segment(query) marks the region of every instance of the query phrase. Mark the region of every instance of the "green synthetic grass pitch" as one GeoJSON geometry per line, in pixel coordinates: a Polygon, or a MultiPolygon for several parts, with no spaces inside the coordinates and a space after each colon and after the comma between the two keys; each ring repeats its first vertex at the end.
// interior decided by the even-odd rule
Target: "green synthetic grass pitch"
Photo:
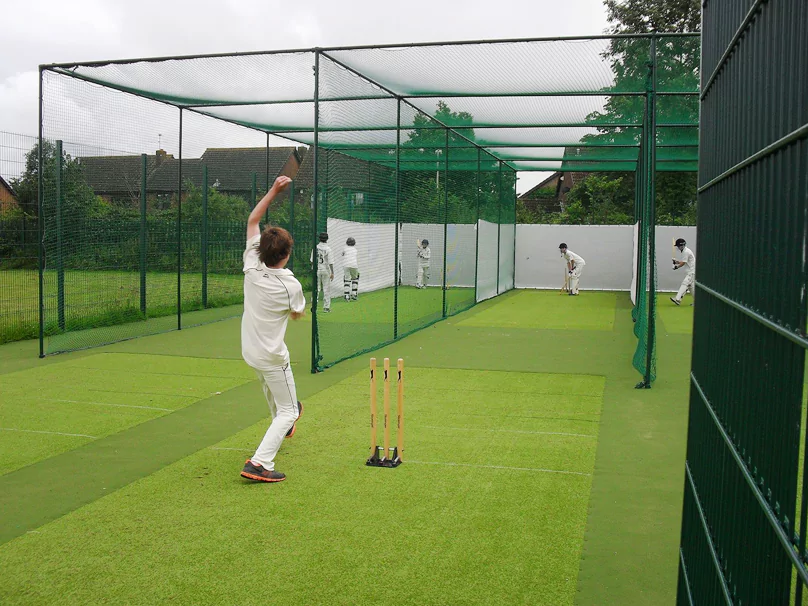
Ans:
{"type": "Polygon", "coordinates": [[[668,295],[657,295],[657,309],[658,319],[661,319],[665,331],[670,334],[675,334],[688,335],[692,334],[693,320],[694,316],[693,298],[689,295],[685,296],[681,305],[677,307],[670,299],[673,294],[668,295]]]}
{"type": "Polygon", "coordinates": [[[526,328],[593,330],[611,331],[613,327],[617,292],[583,291],[576,297],[569,296],[565,293],[561,294],[557,291],[520,291],[498,305],[464,319],[460,324],[464,326],[486,326],[506,328],[526,328]]]}
{"type": "MultiPolygon", "coordinates": [[[[0,549],[0,565],[6,573],[0,591],[2,603],[40,602],[87,603],[136,601],[146,603],[430,604],[434,603],[573,604],[595,452],[604,379],[596,376],[413,368],[406,368],[405,464],[395,470],[370,468],[363,464],[369,450],[367,371],[363,371],[309,398],[295,437],[285,443],[276,465],[290,477],[279,485],[251,485],[242,480],[237,472],[266,429],[265,421],[9,543],[0,549]],[[258,568],[262,583],[244,582],[258,568]]],[[[262,397],[256,384],[253,397],[262,397]]]]}
{"type": "Polygon", "coordinates": [[[3,375],[0,381],[2,388],[2,405],[0,409],[0,475],[86,444],[96,439],[169,413],[216,394],[253,380],[255,374],[240,361],[168,356],[154,356],[117,353],[103,353],[3,375]]]}
{"type": "MultiPolygon", "coordinates": [[[[524,293],[512,291],[373,353],[378,357],[405,357],[408,367],[475,370],[492,382],[500,370],[521,377],[535,372],[552,379],[573,371],[579,378],[606,377],[599,420],[552,411],[528,416],[520,405],[492,418],[489,401],[499,404],[501,394],[488,395],[481,401],[450,373],[461,413],[441,421],[455,430],[438,432],[412,412],[415,382],[408,372],[407,464],[395,470],[370,470],[359,463],[368,450],[367,354],[341,363],[321,374],[308,374],[311,323],[291,321],[287,335],[300,396],[308,405],[297,436],[285,444],[278,465],[291,479],[277,486],[241,486],[235,474],[265,429],[266,407],[256,383],[246,384],[0,477],[0,603],[238,603],[236,599],[221,599],[219,585],[229,588],[270,548],[277,557],[264,563],[267,578],[274,577],[274,565],[295,585],[281,594],[284,603],[338,604],[341,586],[363,585],[355,603],[377,604],[401,601],[384,584],[391,577],[394,589],[407,583],[406,598],[418,589],[421,603],[531,603],[535,592],[524,566],[550,570],[559,548],[544,541],[534,524],[573,521],[568,505],[555,503],[581,493],[557,494],[552,474],[523,471],[529,482],[544,476],[550,484],[524,487],[524,476],[487,473],[477,482],[470,481],[479,468],[434,464],[432,457],[415,458],[411,448],[432,448],[449,460],[445,432],[481,442],[474,456],[499,457],[498,445],[514,439],[518,451],[530,431],[589,434],[588,426],[598,426],[594,473],[591,486],[574,603],[584,605],[669,604],[675,601],[690,363],[690,335],[658,333],[658,378],[651,390],[634,390],[639,376],[630,363],[636,345],[627,294],[617,294],[613,330],[474,327],[462,322],[485,312],[495,322],[501,308],[524,293]],[[462,589],[444,579],[445,561],[471,571],[478,560],[488,566],[462,589]],[[316,595],[289,565],[300,553],[316,565],[320,586],[316,595]],[[350,434],[362,452],[341,459],[335,454],[348,447],[318,426],[337,418],[339,436],[350,434]],[[499,537],[527,553],[525,562],[506,569],[490,557],[506,550],[499,537]],[[424,520],[410,516],[400,525],[391,504],[395,497],[428,513],[424,520]],[[408,546],[414,537],[419,556],[414,560],[386,548],[392,531],[408,546]],[[351,391],[353,381],[360,392],[348,414],[342,414],[338,391],[351,391]],[[493,578],[496,591],[511,583],[510,594],[487,599],[486,584],[493,578]],[[431,545],[433,554],[423,580],[414,575],[431,545]],[[422,534],[437,517],[446,534],[422,534]],[[363,554],[374,552],[360,562],[351,555],[358,542],[363,554]],[[495,516],[483,517],[467,504],[486,507],[495,516]],[[534,519],[521,531],[526,508],[534,519]],[[511,483],[494,483],[493,477],[511,477],[511,483]],[[372,574],[380,561],[386,574],[372,574]],[[522,430],[521,423],[542,423],[522,430]]],[[[128,341],[103,348],[37,360],[35,344],[17,343],[0,347],[0,401],[9,369],[42,368],[102,352],[175,356],[195,355],[240,361],[239,323],[237,319],[128,341]]],[[[275,603],[272,585],[261,586],[239,603],[275,603]]],[[[566,537],[560,532],[545,539],[576,542],[577,524],[572,522],[566,537]]],[[[539,588],[552,597],[567,592],[565,576],[562,585],[539,588]]],[[[564,298],[551,291],[536,294],[549,306],[564,298]]],[[[534,309],[536,301],[526,297],[515,314],[534,309]]],[[[503,457],[513,462],[521,455],[505,448],[503,457]]],[[[433,396],[419,414],[433,414],[433,396]]],[[[570,381],[560,384],[570,396],[570,381]]]]}

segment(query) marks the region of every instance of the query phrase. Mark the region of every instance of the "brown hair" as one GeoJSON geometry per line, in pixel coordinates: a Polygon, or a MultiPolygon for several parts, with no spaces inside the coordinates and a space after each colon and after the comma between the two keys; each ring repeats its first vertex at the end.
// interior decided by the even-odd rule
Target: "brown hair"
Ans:
{"type": "Polygon", "coordinates": [[[261,234],[260,242],[258,247],[259,259],[266,265],[270,267],[274,266],[281,262],[284,258],[290,255],[293,247],[293,238],[287,230],[279,226],[267,225],[261,234]]]}

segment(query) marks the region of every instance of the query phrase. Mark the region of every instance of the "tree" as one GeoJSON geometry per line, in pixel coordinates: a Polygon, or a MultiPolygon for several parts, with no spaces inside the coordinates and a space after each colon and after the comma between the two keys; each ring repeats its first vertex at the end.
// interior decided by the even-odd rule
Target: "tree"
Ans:
{"type": "MultiPolygon", "coordinates": [[[[81,166],[78,160],[63,152],[61,193],[62,197],[62,216],[79,219],[103,215],[108,211],[109,207],[92,189],[87,183],[81,166]]],[[[25,157],[25,169],[21,177],[12,181],[21,208],[26,215],[34,217],[38,216],[39,174],[39,144],[37,142],[25,157]]],[[[43,201],[47,217],[55,214],[58,159],[55,146],[52,142],[45,140],[42,145],[43,177],[43,201]]]]}

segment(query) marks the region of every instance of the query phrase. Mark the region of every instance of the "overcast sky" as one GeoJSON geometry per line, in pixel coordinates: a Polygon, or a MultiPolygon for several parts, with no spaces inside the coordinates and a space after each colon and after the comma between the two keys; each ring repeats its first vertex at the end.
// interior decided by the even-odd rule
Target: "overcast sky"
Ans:
{"type": "MultiPolygon", "coordinates": [[[[3,28],[0,37],[0,131],[34,135],[37,131],[37,68],[38,64],[123,58],[342,45],[355,45],[430,41],[602,34],[606,24],[602,0],[507,0],[491,1],[463,0],[425,1],[309,0],[305,2],[266,0],[139,0],[0,0],[3,28]]],[[[518,188],[520,194],[541,179],[544,174],[521,173],[518,188]]]]}

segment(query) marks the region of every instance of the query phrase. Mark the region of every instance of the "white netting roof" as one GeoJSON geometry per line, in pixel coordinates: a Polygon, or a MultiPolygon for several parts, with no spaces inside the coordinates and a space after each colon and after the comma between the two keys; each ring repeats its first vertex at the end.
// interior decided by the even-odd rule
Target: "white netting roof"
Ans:
{"type": "MultiPolygon", "coordinates": [[[[305,144],[314,144],[316,126],[321,146],[352,150],[389,149],[430,139],[422,133],[452,127],[473,146],[478,145],[521,170],[552,170],[558,162],[584,158],[569,148],[609,147],[611,152],[584,155],[592,168],[601,159],[605,170],[635,161],[645,117],[645,94],[649,86],[650,37],[585,39],[514,41],[307,50],[179,58],[164,58],[49,66],[45,69],[72,78],[162,102],[305,144]],[[315,116],[315,95],[319,102],[319,120],[315,116]],[[621,150],[624,146],[635,147],[631,154],[621,150]]],[[[698,37],[665,36],[656,41],[659,143],[671,146],[696,147],[698,112],[698,37]]],[[[49,78],[51,89],[45,101],[63,93],[81,122],[91,123],[93,107],[70,95],[76,86],[62,85],[49,78]]],[[[675,165],[693,164],[694,153],[675,165]]]]}

